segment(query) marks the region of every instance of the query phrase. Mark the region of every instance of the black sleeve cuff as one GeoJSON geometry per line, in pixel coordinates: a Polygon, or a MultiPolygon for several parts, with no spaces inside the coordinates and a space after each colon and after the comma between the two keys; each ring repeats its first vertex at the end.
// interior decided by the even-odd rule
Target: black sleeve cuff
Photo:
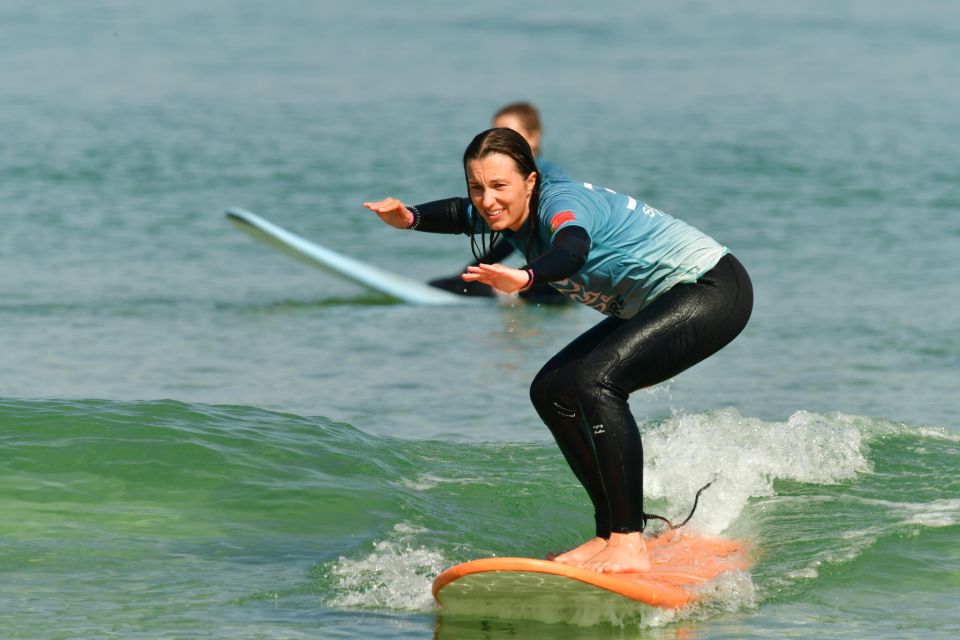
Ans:
{"type": "Polygon", "coordinates": [[[409,229],[437,233],[465,233],[468,227],[467,222],[467,211],[469,204],[469,200],[465,198],[450,198],[407,207],[414,215],[413,223],[409,229]]]}

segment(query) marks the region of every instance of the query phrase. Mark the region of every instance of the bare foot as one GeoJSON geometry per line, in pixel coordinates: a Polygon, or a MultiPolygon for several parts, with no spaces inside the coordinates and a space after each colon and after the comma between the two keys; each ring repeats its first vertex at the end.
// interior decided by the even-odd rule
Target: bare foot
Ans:
{"type": "Polygon", "coordinates": [[[642,532],[635,532],[631,533],[612,533],[610,539],[602,550],[592,557],[578,565],[583,568],[599,572],[612,573],[626,573],[645,572],[651,570],[651,565],[642,532]]]}
{"type": "Polygon", "coordinates": [[[604,538],[595,537],[571,550],[552,558],[553,561],[565,564],[578,566],[585,561],[591,558],[601,551],[606,546],[607,542],[604,538]]]}

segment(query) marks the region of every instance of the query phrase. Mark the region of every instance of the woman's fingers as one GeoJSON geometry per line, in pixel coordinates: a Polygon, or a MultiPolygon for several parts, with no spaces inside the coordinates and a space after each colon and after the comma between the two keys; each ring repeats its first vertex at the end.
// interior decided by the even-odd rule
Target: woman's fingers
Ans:
{"type": "Polygon", "coordinates": [[[383,200],[374,202],[367,202],[363,203],[365,207],[375,212],[382,213],[397,209],[398,205],[403,206],[396,199],[388,198],[383,200]]]}
{"type": "Polygon", "coordinates": [[[482,264],[478,266],[468,265],[466,273],[462,274],[462,278],[464,281],[471,282],[478,281],[485,284],[491,284],[490,279],[492,275],[492,271],[488,268],[493,265],[482,264]]]}
{"type": "Polygon", "coordinates": [[[376,213],[385,223],[398,228],[405,228],[410,226],[412,214],[409,213],[405,206],[400,200],[393,197],[374,202],[364,202],[363,206],[376,213]]]}
{"type": "MultiPolygon", "coordinates": [[[[468,266],[466,272],[461,276],[464,281],[469,282],[480,282],[501,291],[509,293],[521,288],[523,284],[518,284],[516,273],[522,273],[512,268],[497,264],[482,264],[475,266],[468,266]]],[[[522,277],[527,278],[524,272],[522,277]]]]}

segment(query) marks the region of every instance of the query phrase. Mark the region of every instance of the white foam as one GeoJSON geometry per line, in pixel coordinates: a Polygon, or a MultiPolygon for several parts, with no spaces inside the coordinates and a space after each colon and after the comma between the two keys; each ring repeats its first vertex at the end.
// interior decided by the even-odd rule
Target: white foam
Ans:
{"type": "MultiPolygon", "coordinates": [[[[864,504],[883,508],[895,517],[900,519],[901,524],[918,525],[934,528],[938,528],[950,526],[960,523],[960,499],[943,499],[920,503],[909,503],[886,500],[863,498],[853,498],[864,504]]],[[[876,532],[877,537],[886,531],[886,529],[876,532]]],[[[860,532],[848,532],[845,536],[858,534],[860,532]]]]}
{"type": "Polygon", "coordinates": [[[818,568],[821,563],[817,561],[810,566],[787,573],[785,577],[791,580],[811,580],[817,578],[819,574],[818,568]]]}
{"type": "Polygon", "coordinates": [[[412,611],[425,611],[433,608],[431,589],[433,579],[448,563],[442,554],[422,546],[412,546],[407,539],[425,530],[408,523],[398,523],[386,540],[375,542],[373,551],[359,559],[341,557],[327,569],[336,582],[334,593],[327,603],[334,607],[390,609],[412,611]]]}
{"type": "Polygon", "coordinates": [[[715,578],[696,589],[700,598],[687,608],[683,613],[685,618],[701,618],[720,612],[733,612],[756,607],[756,593],[750,572],[734,571],[721,574],[715,578]]]}
{"type": "Polygon", "coordinates": [[[702,496],[691,526],[710,533],[721,533],[740,515],[750,498],[773,495],[773,482],[778,479],[824,484],[836,483],[870,469],[863,451],[863,439],[859,425],[840,416],[828,417],[804,411],[795,413],[785,422],[770,422],[744,417],[731,408],[718,411],[692,415],[678,415],[644,432],[645,468],[645,496],[650,499],[665,499],[672,513],[667,516],[683,517],[691,505],[697,489],[714,479],[714,484],[702,496]]]}
{"type": "Polygon", "coordinates": [[[435,475],[431,473],[421,473],[415,478],[403,478],[398,482],[402,487],[417,491],[426,491],[437,487],[443,484],[478,485],[493,485],[490,481],[477,478],[458,477],[456,478],[446,478],[435,475]]]}
{"type": "Polygon", "coordinates": [[[945,440],[949,442],[960,442],[960,432],[951,432],[941,427],[929,427],[926,426],[913,429],[918,435],[932,439],[939,440],[945,440]]]}
{"type": "Polygon", "coordinates": [[[953,526],[960,522],[960,499],[943,499],[933,501],[928,503],[906,504],[902,506],[907,515],[906,520],[907,524],[938,528],[953,526]]]}

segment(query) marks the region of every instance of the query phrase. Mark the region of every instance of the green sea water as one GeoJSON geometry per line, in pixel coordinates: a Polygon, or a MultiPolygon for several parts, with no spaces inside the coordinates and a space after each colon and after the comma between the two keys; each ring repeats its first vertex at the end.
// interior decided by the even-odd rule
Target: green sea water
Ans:
{"type": "Polygon", "coordinates": [[[510,442],[455,444],[448,441],[371,436],[347,424],[245,407],[149,402],[16,400],[0,404],[4,459],[0,471],[3,500],[0,619],[6,637],[427,637],[488,637],[496,627],[561,637],[725,637],[806,635],[805,629],[827,637],[902,637],[902,631],[943,638],[957,626],[949,611],[960,583],[958,468],[960,438],[953,432],[849,415],[798,412],[779,424],[745,417],[731,409],[644,422],[649,501],[657,511],[679,515],[698,486],[716,477],[689,527],[748,540],[758,560],[748,575],[729,576],[712,598],[683,612],[589,619],[590,625],[537,625],[532,622],[448,618],[435,612],[429,590],[433,577],[448,564],[484,555],[540,555],[589,534],[588,503],[551,444],[510,442]],[[896,601],[897,616],[885,615],[896,601]]]}
{"type": "Polygon", "coordinates": [[[960,630],[955,604],[960,588],[960,423],[955,416],[960,347],[956,258],[960,244],[959,85],[960,13],[950,2],[717,3],[514,3],[233,1],[140,3],[0,2],[0,541],[0,638],[911,638],[954,638],[960,630]],[[575,176],[640,198],[699,227],[731,248],[753,277],[757,302],[747,330],[720,354],[630,401],[644,436],[646,493],[652,511],[685,516],[696,489],[715,477],[689,526],[747,540],[758,553],[751,572],[726,577],[706,601],[688,610],[618,617],[595,612],[568,623],[450,617],[434,609],[429,584],[449,564],[483,555],[544,555],[590,535],[590,507],[527,399],[527,386],[543,362],[600,318],[588,308],[515,305],[427,308],[390,303],[293,261],[237,232],[222,216],[228,206],[245,207],[326,246],[420,280],[456,273],[469,258],[466,239],[398,233],[372,220],[360,202],[390,195],[415,203],[462,193],[461,150],[497,107],[516,99],[534,100],[544,116],[544,155],[575,176]]]}

